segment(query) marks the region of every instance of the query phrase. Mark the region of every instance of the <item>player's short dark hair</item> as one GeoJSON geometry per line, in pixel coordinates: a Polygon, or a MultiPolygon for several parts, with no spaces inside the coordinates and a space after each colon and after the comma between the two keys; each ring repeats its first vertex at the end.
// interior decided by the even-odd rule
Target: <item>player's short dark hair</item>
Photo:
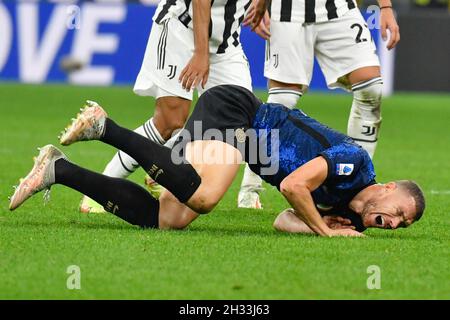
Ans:
{"type": "Polygon", "coordinates": [[[411,180],[400,180],[395,183],[402,189],[412,196],[415,200],[416,214],[414,221],[419,221],[422,216],[425,209],[425,199],[424,194],[422,190],[416,182],[411,180]]]}

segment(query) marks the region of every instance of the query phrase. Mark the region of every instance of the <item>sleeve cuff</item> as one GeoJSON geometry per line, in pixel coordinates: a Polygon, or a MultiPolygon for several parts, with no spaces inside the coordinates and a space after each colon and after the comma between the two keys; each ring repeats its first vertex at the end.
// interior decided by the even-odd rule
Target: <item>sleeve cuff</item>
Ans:
{"type": "Polygon", "coordinates": [[[322,153],[318,154],[321,156],[326,160],[328,166],[328,170],[326,180],[327,180],[331,177],[333,168],[333,166],[332,162],[326,154],[322,152],[322,153]]]}

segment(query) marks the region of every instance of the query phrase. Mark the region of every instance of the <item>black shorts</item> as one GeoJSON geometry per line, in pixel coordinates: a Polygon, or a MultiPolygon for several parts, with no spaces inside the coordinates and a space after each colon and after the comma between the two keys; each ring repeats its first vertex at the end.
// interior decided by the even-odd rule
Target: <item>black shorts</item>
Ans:
{"type": "Polygon", "coordinates": [[[192,141],[199,140],[219,140],[230,144],[236,147],[241,144],[245,143],[245,131],[252,126],[253,120],[258,109],[262,103],[253,93],[242,87],[233,85],[221,85],[212,88],[203,93],[196,104],[194,110],[188,120],[175,145],[181,143],[185,144],[192,141]]]}

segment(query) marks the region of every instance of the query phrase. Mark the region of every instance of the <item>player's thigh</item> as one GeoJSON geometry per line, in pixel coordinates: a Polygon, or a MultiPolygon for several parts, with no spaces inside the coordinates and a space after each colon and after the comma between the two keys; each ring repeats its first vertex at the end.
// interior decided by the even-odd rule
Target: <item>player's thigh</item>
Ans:
{"type": "Polygon", "coordinates": [[[268,82],[268,89],[277,88],[283,87],[281,88],[286,88],[303,92],[304,91],[306,91],[307,87],[306,85],[291,83],[287,83],[271,79],[269,79],[268,82]]]}
{"type": "Polygon", "coordinates": [[[348,84],[340,82],[340,78],[345,77],[356,70],[367,67],[379,67],[380,63],[376,52],[376,48],[367,25],[359,10],[355,9],[349,11],[343,16],[315,26],[316,30],[316,41],[315,50],[316,56],[326,80],[327,84],[330,88],[342,87],[346,89],[348,84]]]}
{"type": "Polygon", "coordinates": [[[202,180],[201,184],[186,204],[198,213],[206,213],[211,211],[222,198],[232,183],[239,169],[242,162],[242,155],[238,149],[224,142],[216,140],[210,140],[206,141],[198,140],[187,144],[186,149],[185,158],[196,170],[202,180]]]}
{"type": "Polygon", "coordinates": [[[362,67],[355,70],[349,73],[347,76],[349,83],[352,85],[376,78],[381,76],[381,71],[379,66],[368,66],[366,67],[362,67]]]}
{"type": "Polygon", "coordinates": [[[200,94],[213,87],[220,85],[238,85],[252,91],[252,81],[250,71],[249,62],[242,49],[240,47],[230,50],[223,54],[210,54],[210,67],[208,79],[204,89],[200,87],[198,89],[200,94]]]}
{"type": "Polygon", "coordinates": [[[151,32],[140,71],[136,80],[134,90],[137,95],[159,97],[158,87],[173,96],[177,96],[185,99],[192,100],[192,91],[188,92],[184,90],[178,80],[180,73],[189,61],[192,56],[194,49],[193,33],[191,29],[187,28],[177,19],[168,19],[160,24],[153,23],[151,32]]]}
{"type": "Polygon", "coordinates": [[[309,85],[311,79],[314,62],[314,39],[313,26],[309,25],[303,25],[299,23],[271,21],[271,28],[270,26],[271,35],[270,40],[266,42],[266,55],[264,71],[264,76],[269,79],[275,80],[283,83],[309,85]]]}

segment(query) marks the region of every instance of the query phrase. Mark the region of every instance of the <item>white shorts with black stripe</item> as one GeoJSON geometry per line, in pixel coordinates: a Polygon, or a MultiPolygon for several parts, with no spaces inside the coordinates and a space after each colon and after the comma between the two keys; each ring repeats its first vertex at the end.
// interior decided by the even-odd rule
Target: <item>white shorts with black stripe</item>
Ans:
{"type": "MultiPolygon", "coordinates": [[[[185,27],[176,17],[162,21],[161,24],[153,23],[142,65],[134,87],[134,91],[137,95],[158,97],[167,96],[176,96],[191,100],[193,96],[193,92],[187,92],[182,87],[178,80],[180,73],[192,57],[194,50],[194,39],[192,30],[185,27]]],[[[211,87],[228,84],[241,86],[252,91],[251,79],[248,61],[240,45],[222,54],[210,54],[210,68],[208,80],[204,90],[200,85],[197,89],[200,94],[211,87]]]]}
{"type": "Polygon", "coordinates": [[[380,65],[375,46],[371,38],[370,32],[363,17],[358,9],[352,9],[342,16],[326,22],[306,24],[291,22],[283,22],[271,21],[270,31],[272,36],[267,44],[265,68],[264,74],[267,78],[286,83],[302,84],[308,86],[312,78],[314,59],[316,57],[326,80],[328,87],[332,89],[338,87],[349,89],[345,84],[338,81],[342,77],[359,68],[380,65]]]}

